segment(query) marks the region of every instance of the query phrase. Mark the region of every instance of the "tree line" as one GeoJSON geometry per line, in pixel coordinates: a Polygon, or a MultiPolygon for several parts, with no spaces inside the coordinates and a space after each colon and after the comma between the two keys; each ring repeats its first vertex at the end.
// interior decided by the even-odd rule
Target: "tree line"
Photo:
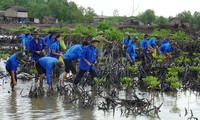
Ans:
{"type": "Polygon", "coordinates": [[[66,0],[1,0],[0,3],[0,10],[4,10],[12,6],[21,6],[27,8],[29,13],[29,17],[41,18],[44,16],[51,16],[58,19],[59,21],[66,22],[93,22],[93,16],[95,16],[96,15],[93,8],[89,7],[85,8],[81,6],[80,7],[74,2],[69,2],[66,0]]]}
{"type": "MultiPolygon", "coordinates": [[[[29,17],[43,18],[41,17],[45,16],[51,16],[58,19],[61,22],[73,22],[77,23],[84,22],[93,22],[94,20],[93,16],[96,16],[96,13],[95,13],[93,8],[89,7],[85,8],[81,6],[79,6],[74,2],[66,0],[1,0],[0,3],[0,10],[4,10],[12,6],[22,6],[28,9],[29,15],[29,17]]],[[[150,9],[140,13],[136,16],[135,15],[136,20],[138,20],[144,23],[145,25],[150,24],[163,25],[167,25],[170,19],[173,18],[172,16],[167,18],[162,16],[156,16],[154,11],[150,9]]],[[[200,27],[200,12],[196,11],[193,15],[190,11],[184,11],[176,15],[181,21],[182,22],[186,22],[190,24],[190,26],[195,27],[200,27]]],[[[113,16],[108,19],[118,23],[123,21],[126,16],[122,17],[119,16],[119,12],[116,8],[113,13],[113,16]]]]}
{"type": "MultiPolygon", "coordinates": [[[[154,11],[150,9],[149,9],[144,12],[143,12],[136,16],[136,20],[137,19],[143,22],[145,25],[155,23],[153,24],[162,25],[167,25],[170,20],[170,19],[174,18],[171,16],[167,18],[162,16],[156,16],[154,11]]],[[[180,21],[181,22],[185,23],[189,23],[191,27],[200,27],[200,12],[196,11],[195,11],[193,15],[190,11],[184,11],[182,12],[177,14],[176,17],[178,17],[180,21]]]]}

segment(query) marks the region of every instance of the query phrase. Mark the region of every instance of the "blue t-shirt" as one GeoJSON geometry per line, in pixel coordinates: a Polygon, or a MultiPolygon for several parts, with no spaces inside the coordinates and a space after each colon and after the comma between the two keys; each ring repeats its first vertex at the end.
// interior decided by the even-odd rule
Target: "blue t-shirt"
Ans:
{"type": "Polygon", "coordinates": [[[20,42],[21,46],[25,46],[27,48],[25,49],[29,51],[30,49],[30,41],[34,38],[30,35],[27,35],[27,36],[24,34],[21,35],[17,37],[20,39],[21,39],[21,44],[20,42]]]}
{"type": "Polygon", "coordinates": [[[169,43],[169,42],[168,38],[164,38],[161,44],[162,45],[168,43],[169,43]]]}
{"type": "Polygon", "coordinates": [[[96,47],[94,49],[91,44],[89,45],[84,48],[80,58],[81,58],[79,64],[80,69],[85,70],[90,70],[91,67],[92,67],[92,70],[94,66],[93,65],[91,66],[87,66],[89,65],[83,60],[85,59],[92,64],[96,61],[97,50],[96,47]]]}
{"type": "Polygon", "coordinates": [[[44,41],[46,45],[45,49],[49,48],[53,43],[53,42],[55,38],[56,37],[52,35],[51,39],[50,36],[50,34],[49,34],[45,36],[44,41]]]}
{"type": "Polygon", "coordinates": [[[46,70],[46,76],[47,84],[50,85],[51,81],[51,74],[53,70],[55,67],[55,62],[58,61],[56,58],[48,57],[43,57],[38,60],[38,61],[42,67],[46,70]]]}
{"type": "Polygon", "coordinates": [[[40,38],[39,37],[38,42],[37,44],[34,38],[30,41],[30,51],[32,54],[33,60],[36,61],[40,58],[45,56],[43,55],[45,54],[37,54],[36,51],[41,51],[45,48],[45,44],[42,38],[40,38]]]}
{"type": "Polygon", "coordinates": [[[18,65],[19,65],[19,61],[16,56],[16,53],[15,53],[7,60],[6,64],[6,68],[9,70],[14,71],[14,73],[16,73],[18,65]]]}
{"type": "MultiPolygon", "coordinates": [[[[133,44],[128,47],[126,51],[130,56],[132,61],[135,61],[135,57],[137,56],[136,52],[135,48],[136,50],[136,46],[134,42],[133,44]]],[[[128,57],[126,56],[127,61],[128,59],[128,57]]]]}
{"type": "Polygon", "coordinates": [[[159,49],[163,54],[165,53],[169,53],[173,51],[174,49],[171,44],[167,43],[162,45],[161,45],[159,49]]]}
{"type": "Polygon", "coordinates": [[[132,39],[131,37],[128,41],[128,38],[125,37],[123,41],[124,44],[127,48],[129,44],[130,45],[133,40],[132,39]]]}
{"type": "Polygon", "coordinates": [[[154,37],[149,40],[149,45],[154,48],[155,47],[157,46],[156,42],[156,38],[154,37]]]}
{"type": "Polygon", "coordinates": [[[144,38],[140,43],[140,47],[143,48],[143,52],[145,52],[145,54],[148,50],[148,42],[146,38],[144,38]]]}
{"type": "Polygon", "coordinates": [[[67,50],[63,57],[64,59],[75,60],[79,59],[83,50],[83,48],[82,44],[76,44],[78,45],[74,45],[67,50]]]}
{"type": "Polygon", "coordinates": [[[50,48],[49,57],[53,57],[57,59],[60,57],[58,56],[53,54],[52,52],[53,50],[57,53],[60,53],[60,45],[59,41],[55,41],[51,46],[50,48]]]}

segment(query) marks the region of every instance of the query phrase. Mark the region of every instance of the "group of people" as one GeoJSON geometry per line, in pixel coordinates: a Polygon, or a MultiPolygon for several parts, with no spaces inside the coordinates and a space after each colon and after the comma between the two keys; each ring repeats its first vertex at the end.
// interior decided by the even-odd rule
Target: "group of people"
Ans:
{"type": "MultiPolygon", "coordinates": [[[[159,51],[159,54],[164,55],[165,60],[168,60],[172,58],[171,52],[173,51],[175,47],[174,43],[170,42],[172,41],[170,40],[172,35],[171,34],[164,38],[162,42],[161,43],[160,48],[157,44],[158,36],[156,35],[149,39],[149,35],[147,34],[145,34],[143,38],[140,42],[140,49],[145,57],[148,53],[150,56],[157,51],[159,51]]],[[[129,64],[133,64],[137,55],[136,49],[138,44],[138,37],[131,38],[130,34],[127,31],[123,40],[124,48],[126,52],[126,59],[131,63],[129,64]]]]}
{"type": "MultiPolygon", "coordinates": [[[[61,73],[62,68],[66,69],[62,75],[61,85],[63,86],[65,80],[68,73],[72,72],[72,79],[75,86],[81,81],[81,79],[88,70],[91,76],[91,80],[98,76],[94,66],[97,62],[97,56],[104,56],[103,45],[106,44],[110,44],[113,42],[106,40],[103,36],[103,31],[100,31],[98,36],[94,37],[89,41],[84,41],[80,44],[76,44],[72,46],[62,55],[61,48],[61,42],[63,38],[60,34],[54,35],[54,32],[51,32],[43,38],[39,37],[39,33],[36,31],[34,31],[31,36],[30,31],[27,31],[26,33],[19,36],[18,38],[22,40],[21,45],[23,49],[28,51],[32,54],[32,58],[34,62],[34,66],[37,71],[36,76],[40,76],[40,82],[39,87],[43,87],[43,80],[46,75],[46,80],[50,90],[52,89],[52,73],[61,73]],[[74,61],[77,61],[79,58],[79,70],[77,74],[76,67],[74,61]],[[45,56],[45,51],[49,51],[49,55],[45,56]],[[58,60],[60,56],[64,60],[62,61],[58,60]]],[[[172,52],[174,48],[173,44],[171,44],[170,40],[170,36],[166,37],[163,41],[160,47],[158,47],[156,42],[159,37],[155,36],[148,41],[149,34],[145,34],[143,39],[140,43],[140,46],[143,53],[147,54],[152,52],[158,48],[165,57],[171,57],[170,52],[172,52]]],[[[13,91],[15,86],[17,82],[16,72],[19,63],[26,63],[27,56],[24,51],[18,51],[11,56],[7,61],[6,68],[9,73],[11,77],[11,82],[10,84],[13,91]]],[[[138,42],[138,37],[131,38],[130,34],[126,31],[123,42],[126,53],[126,60],[133,64],[137,55],[136,50],[138,42]]]]}
{"type": "MultiPolygon", "coordinates": [[[[25,52],[24,53],[24,49],[32,54],[32,58],[34,62],[34,66],[37,71],[36,75],[40,77],[40,81],[39,87],[43,87],[43,80],[46,75],[46,80],[50,90],[52,90],[52,74],[54,73],[58,74],[56,73],[62,74],[61,70],[65,67],[65,71],[63,74],[61,82],[63,86],[67,75],[71,71],[72,75],[72,79],[75,86],[79,83],[85,72],[89,71],[92,79],[97,76],[94,66],[96,63],[97,54],[100,54],[100,50],[98,52],[97,47],[97,43],[101,42],[100,41],[100,40],[104,41],[106,40],[101,37],[102,36],[102,32],[99,33],[99,40],[95,38],[94,38],[88,42],[89,41],[84,41],[80,44],[77,44],[70,47],[65,53],[66,54],[62,54],[60,42],[64,39],[63,38],[60,34],[58,34],[54,36],[54,32],[50,32],[45,38],[39,37],[39,33],[36,31],[33,32],[31,36],[30,31],[27,31],[26,33],[19,36],[18,38],[22,40],[21,45],[23,49],[22,51],[19,51],[15,53],[8,59],[6,64],[6,68],[9,73],[11,77],[11,82],[10,84],[13,91],[14,89],[15,84],[16,86],[17,80],[16,73],[18,65],[21,63],[26,63],[27,56],[25,52]],[[74,62],[75,60],[76,62],[79,58],[79,71],[77,74],[74,62]],[[45,51],[49,51],[49,55],[45,56],[45,51]],[[58,60],[60,56],[64,60],[62,61],[58,60]]],[[[101,49],[102,45],[100,48],[101,49]]]]}

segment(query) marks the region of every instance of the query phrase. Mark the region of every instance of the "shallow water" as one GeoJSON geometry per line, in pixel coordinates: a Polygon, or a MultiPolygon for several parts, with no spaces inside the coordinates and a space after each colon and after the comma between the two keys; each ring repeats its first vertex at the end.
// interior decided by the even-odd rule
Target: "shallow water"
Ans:
{"type": "MultiPolygon", "coordinates": [[[[120,108],[116,109],[115,114],[113,114],[113,110],[105,111],[100,110],[96,107],[92,109],[85,109],[65,102],[63,97],[59,95],[55,95],[52,97],[45,96],[40,98],[32,98],[24,97],[22,96],[27,95],[33,82],[29,81],[23,82],[22,80],[18,80],[18,84],[15,92],[10,92],[9,80],[0,80],[0,119],[6,119],[4,120],[11,119],[19,120],[40,119],[56,119],[79,120],[105,120],[103,119],[112,120],[112,119],[119,120],[123,119],[130,120],[135,120],[133,119],[142,120],[155,120],[159,119],[166,120],[166,119],[171,120],[187,120],[191,115],[190,109],[192,110],[194,117],[200,118],[200,97],[199,93],[190,91],[173,93],[167,93],[145,92],[137,91],[139,97],[144,97],[150,99],[154,98],[153,103],[158,107],[163,101],[163,104],[160,110],[159,116],[155,117],[143,116],[137,116],[131,115],[127,116],[121,115],[120,108]],[[185,117],[185,107],[189,113],[185,117]]],[[[119,91],[119,98],[126,98],[125,94],[124,96],[125,91],[119,91]]],[[[131,90],[129,93],[131,99],[132,92],[131,90]]]]}

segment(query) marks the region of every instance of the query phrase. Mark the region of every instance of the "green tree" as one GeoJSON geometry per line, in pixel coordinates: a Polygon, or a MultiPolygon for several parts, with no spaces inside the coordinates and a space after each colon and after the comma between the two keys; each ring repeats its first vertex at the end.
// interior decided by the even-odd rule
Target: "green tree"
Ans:
{"type": "Polygon", "coordinates": [[[156,16],[154,11],[150,9],[146,10],[145,12],[141,13],[136,17],[145,24],[145,25],[154,23],[156,19],[156,16]]]}
{"type": "Polygon", "coordinates": [[[0,3],[0,9],[3,9],[1,10],[6,9],[10,7],[15,5],[15,1],[13,0],[1,0],[0,3]]]}
{"type": "Polygon", "coordinates": [[[110,27],[111,29],[112,23],[108,21],[103,21],[99,23],[97,27],[98,31],[101,31],[99,30],[103,31],[108,30],[110,27]]]}
{"type": "Polygon", "coordinates": [[[29,2],[27,5],[27,6],[29,13],[29,17],[33,17],[42,18],[43,16],[47,16],[51,15],[51,13],[48,6],[45,4],[40,4],[39,6],[37,2],[29,2]]]}
{"type": "Polygon", "coordinates": [[[79,22],[83,20],[83,14],[81,10],[80,12],[80,10],[76,4],[77,3],[71,2],[69,2],[69,6],[68,10],[70,10],[69,14],[70,12],[70,16],[69,16],[72,21],[73,19],[73,22],[79,22]]]}
{"type": "Polygon", "coordinates": [[[157,17],[156,22],[156,24],[161,25],[167,25],[168,21],[168,19],[162,16],[158,16],[160,17],[157,17]]]}
{"type": "Polygon", "coordinates": [[[196,27],[200,27],[200,12],[195,11],[192,18],[192,24],[196,27]]]}
{"type": "Polygon", "coordinates": [[[93,8],[89,7],[85,9],[85,20],[88,22],[93,22],[94,20],[94,18],[92,17],[96,16],[96,15],[93,8]]]}
{"type": "Polygon", "coordinates": [[[179,12],[178,16],[181,22],[185,22],[190,23],[191,21],[192,15],[190,11],[184,11],[180,13],[179,12]]]}

